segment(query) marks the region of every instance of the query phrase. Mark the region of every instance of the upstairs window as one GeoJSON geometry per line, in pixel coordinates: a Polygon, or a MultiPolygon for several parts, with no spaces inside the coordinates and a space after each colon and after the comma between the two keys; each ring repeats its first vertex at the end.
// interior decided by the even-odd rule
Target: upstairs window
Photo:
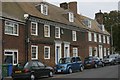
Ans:
{"type": "Polygon", "coordinates": [[[19,34],[19,27],[17,23],[9,22],[11,21],[6,21],[5,24],[5,34],[18,36],[19,34]]]}
{"type": "Polygon", "coordinates": [[[107,44],[110,44],[110,38],[111,37],[107,36],[107,44]]]}
{"type": "Polygon", "coordinates": [[[74,22],[74,14],[71,12],[69,12],[69,22],[74,22]]]}
{"type": "Polygon", "coordinates": [[[50,37],[50,26],[48,25],[44,25],[44,36],[46,37],[50,37]]]}
{"type": "Polygon", "coordinates": [[[41,13],[45,15],[48,15],[48,5],[44,4],[41,4],[41,13]]]}
{"type": "Polygon", "coordinates": [[[76,31],[72,31],[72,37],[73,41],[76,41],[77,39],[76,35],[76,31]]]}
{"type": "Polygon", "coordinates": [[[94,33],[94,42],[97,42],[97,35],[98,34],[94,33]]]}
{"type": "Polygon", "coordinates": [[[55,38],[60,38],[60,27],[55,27],[55,38]]]}
{"type": "Polygon", "coordinates": [[[38,24],[35,22],[31,22],[31,35],[38,35],[38,24]]]}
{"type": "Polygon", "coordinates": [[[101,34],[99,34],[99,42],[101,42],[101,34]]]}
{"type": "Polygon", "coordinates": [[[103,43],[106,43],[105,35],[103,35],[103,43]]]}
{"type": "Polygon", "coordinates": [[[90,32],[88,32],[88,41],[92,41],[92,33],[90,32]]]}

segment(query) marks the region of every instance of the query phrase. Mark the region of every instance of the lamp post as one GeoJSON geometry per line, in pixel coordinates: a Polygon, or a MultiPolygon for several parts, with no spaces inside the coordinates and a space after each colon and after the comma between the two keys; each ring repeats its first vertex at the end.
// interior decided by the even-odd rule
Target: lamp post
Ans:
{"type": "Polygon", "coordinates": [[[28,60],[28,54],[29,50],[28,52],[28,47],[29,43],[28,45],[29,41],[28,30],[28,26],[29,14],[24,14],[25,24],[25,52],[26,50],[25,54],[26,52],[25,57],[26,55],[25,59],[26,63],[28,60]]]}
{"type": "Polygon", "coordinates": [[[113,55],[113,25],[111,25],[111,51],[113,55]]]}

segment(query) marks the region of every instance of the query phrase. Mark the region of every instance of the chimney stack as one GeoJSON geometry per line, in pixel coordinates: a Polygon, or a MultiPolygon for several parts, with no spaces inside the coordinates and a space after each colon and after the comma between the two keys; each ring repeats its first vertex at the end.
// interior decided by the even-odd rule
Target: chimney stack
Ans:
{"type": "Polygon", "coordinates": [[[99,12],[95,14],[95,18],[96,20],[99,24],[103,24],[103,20],[104,16],[102,12],[101,13],[101,9],[99,12]]]}
{"type": "Polygon", "coordinates": [[[63,2],[65,3],[61,3],[60,6],[60,7],[64,9],[68,9],[74,13],[77,14],[77,2],[68,2],[70,3],[63,2]]]}
{"type": "Polygon", "coordinates": [[[69,4],[69,9],[76,14],[77,14],[77,2],[71,2],[67,3],[69,4]]]}
{"type": "Polygon", "coordinates": [[[68,9],[68,3],[64,2],[65,3],[61,3],[60,6],[60,7],[64,9],[68,9]]]}

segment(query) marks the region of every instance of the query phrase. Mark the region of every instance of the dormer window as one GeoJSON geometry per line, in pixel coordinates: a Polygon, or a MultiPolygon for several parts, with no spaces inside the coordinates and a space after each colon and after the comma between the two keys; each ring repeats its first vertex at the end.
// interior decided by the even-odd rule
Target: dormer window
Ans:
{"type": "Polygon", "coordinates": [[[74,14],[71,12],[69,12],[69,22],[74,22],[74,14]]]}
{"type": "Polygon", "coordinates": [[[44,4],[41,4],[41,13],[45,15],[48,15],[48,5],[44,4]]]}
{"type": "Polygon", "coordinates": [[[87,27],[91,28],[91,20],[87,19],[86,19],[83,21],[84,23],[87,27]]]}
{"type": "Polygon", "coordinates": [[[102,27],[102,31],[105,31],[105,28],[103,24],[102,27]]]}

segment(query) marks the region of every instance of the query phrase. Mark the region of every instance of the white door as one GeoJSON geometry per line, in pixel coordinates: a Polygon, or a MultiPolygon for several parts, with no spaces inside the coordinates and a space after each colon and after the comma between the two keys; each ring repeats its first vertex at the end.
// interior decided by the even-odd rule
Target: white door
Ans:
{"type": "Polygon", "coordinates": [[[55,46],[55,63],[57,64],[59,62],[59,58],[60,59],[62,55],[61,54],[61,43],[56,43],[55,46]]]}

